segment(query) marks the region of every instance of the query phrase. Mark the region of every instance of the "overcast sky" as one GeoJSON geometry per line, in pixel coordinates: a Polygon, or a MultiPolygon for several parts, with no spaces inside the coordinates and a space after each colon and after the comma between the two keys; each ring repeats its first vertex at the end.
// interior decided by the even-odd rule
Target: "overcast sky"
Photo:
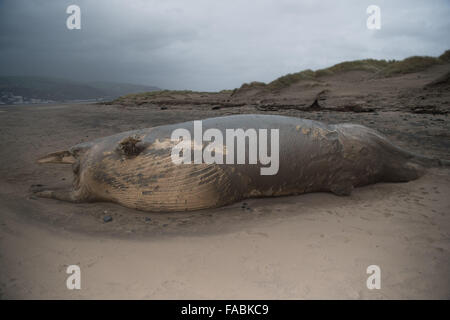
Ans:
{"type": "Polygon", "coordinates": [[[186,89],[210,91],[239,87],[242,83],[256,80],[268,82],[282,75],[306,69],[318,69],[346,60],[369,58],[401,59],[413,55],[439,55],[450,47],[450,0],[406,0],[399,1],[361,0],[344,1],[328,0],[138,0],[0,0],[0,75],[34,75],[53,76],[79,80],[102,80],[153,85],[169,89],[186,89]],[[81,9],[81,30],[68,30],[66,26],[66,7],[76,3],[81,9]],[[367,8],[371,3],[381,7],[381,30],[367,30],[367,8]]]}

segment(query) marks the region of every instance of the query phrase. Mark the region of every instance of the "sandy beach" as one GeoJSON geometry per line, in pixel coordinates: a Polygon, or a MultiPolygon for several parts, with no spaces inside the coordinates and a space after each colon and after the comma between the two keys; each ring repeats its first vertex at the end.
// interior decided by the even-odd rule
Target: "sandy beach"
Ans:
{"type": "MultiPolygon", "coordinates": [[[[76,204],[34,197],[32,190],[44,187],[69,187],[72,179],[71,166],[37,165],[36,158],[81,142],[127,130],[227,114],[267,112],[251,106],[215,109],[199,106],[189,108],[173,106],[162,111],[160,107],[86,104],[1,107],[0,116],[0,298],[7,299],[234,299],[450,299],[448,279],[450,272],[450,170],[446,168],[432,168],[420,179],[406,183],[382,183],[355,189],[351,196],[341,197],[326,193],[318,193],[276,198],[251,199],[222,208],[184,213],[152,213],[133,210],[110,203],[88,203],[76,204]],[[67,290],[67,265],[79,265],[81,269],[81,290],[67,290]],[[369,290],[366,285],[368,265],[378,265],[381,269],[381,290],[369,290]],[[114,220],[106,223],[102,219],[108,214],[114,220]]],[[[448,159],[448,120],[445,114],[417,114],[388,109],[374,113],[332,112],[308,112],[288,109],[269,112],[336,123],[344,121],[363,124],[378,129],[399,145],[411,151],[448,159]]]]}

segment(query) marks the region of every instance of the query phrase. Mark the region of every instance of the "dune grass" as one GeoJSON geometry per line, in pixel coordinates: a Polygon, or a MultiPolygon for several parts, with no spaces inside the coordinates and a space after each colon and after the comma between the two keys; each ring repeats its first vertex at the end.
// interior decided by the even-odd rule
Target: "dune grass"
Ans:
{"type": "Polygon", "coordinates": [[[423,56],[414,56],[405,59],[401,61],[397,61],[389,65],[381,71],[384,76],[390,76],[410,73],[422,71],[434,65],[445,63],[440,58],[423,56]]]}
{"type": "Polygon", "coordinates": [[[446,50],[443,54],[439,56],[439,59],[442,61],[446,62],[450,62],[450,50],[446,50]]]}
{"type": "MultiPolygon", "coordinates": [[[[450,50],[448,50],[439,57],[417,56],[410,57],[400,61],[392,60],[383,60],[369,59],[350,61],[340,63],[328,68],[321,69],[314,71],[309,69],[295,73],[288,74],[278,78],[271,82],[265,85],[264,89],[273,90],[279,90],[288,87],[293,84],[303,80],[316,80],[322,77],[352,71],[364,71],[373,73],[383,77],[389,77],[404,74],[418,72],[422,71],[434,65],[450,62],[450,50]]],[[[244,84],[241,89],[248,88],[251,84],[244,84]]],[[[258,87],[264,87],[259,84],[258,87]]]]}
{"type": "Polygon", "coordinates": [[[265,87],[267,85],[264,82],[254,81],[253,82],[247,83],[242,84],[240,88],[242,89],[246,89],[257,88],[265,87]]]}
{"type": "Polygon", "coordinates": [[[272,90],[276,90],[288,87],[294,83],[298,82],[302,80],[314,80],[324,76],[332,75],[350,71],[358,70],[372,72],[379,72],[385,68],[392,63],[385,60],[366,59],[364,60],[360,60],[344,62],[335,65],[331,67],[314,71],[309,69],[297,73],[293,73],[280,77],[273,81],[267,84],[267,89],[272,90]]]}

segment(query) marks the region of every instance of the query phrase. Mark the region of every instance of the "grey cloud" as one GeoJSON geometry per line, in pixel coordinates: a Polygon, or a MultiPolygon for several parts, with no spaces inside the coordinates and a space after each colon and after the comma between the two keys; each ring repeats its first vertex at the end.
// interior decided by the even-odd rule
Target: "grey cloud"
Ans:
{"type": "Polygon", "coordinates": [[[448,1],[421,1],[415,0],[391,1],[359,1],[267,0],[255,1],[171,0],[167,1],[121,0],[0,0],[0,72],[4,75],[44,75],[87,80],[103,80],[140,83],[175,89],[214,90],[238,87],[244,82],[256,80],[267,82],[281,75],[307,68],[318,69],[341,61],[371,57],[376,58],[399,59],[412,55],[438,55],[450,47],[450,41],[447,35],[449,28],[450,5],[448,1]],[[66,7],[71,4],[80,5],[82,13],[82,30],[66,30],[66,7]],[[366,7],[375,3],[381,7],[382,29],[378,31],[366,30],[366,7]]]}

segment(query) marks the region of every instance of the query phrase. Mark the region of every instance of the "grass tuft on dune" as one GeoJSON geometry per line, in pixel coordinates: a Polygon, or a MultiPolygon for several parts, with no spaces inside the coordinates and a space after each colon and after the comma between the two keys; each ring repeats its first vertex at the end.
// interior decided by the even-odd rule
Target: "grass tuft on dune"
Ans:
{"type": "MultiPolygon", "coordinates": [[[[286,88],[295,83],[304,80],[316,80],[324,76],[334,75],[351,71],[364,71],[373,73],[383,77],[388,77],[410,73],[419,72],[424,70],[434,65],[450,62],[450,50],[448,50],[439,57],[417,56],[410,57],[400,61],[392,60],[384,60],[368,59],[342,62],[331,67],[317,70],[315,71],[309,69],[295,73],[288,74],[278,78],[266,85],[264,89],[273,90],[278,90],[286,88]]],[[[249,86],[244,84],[241,88],[243,89],[249,86]]]]}

